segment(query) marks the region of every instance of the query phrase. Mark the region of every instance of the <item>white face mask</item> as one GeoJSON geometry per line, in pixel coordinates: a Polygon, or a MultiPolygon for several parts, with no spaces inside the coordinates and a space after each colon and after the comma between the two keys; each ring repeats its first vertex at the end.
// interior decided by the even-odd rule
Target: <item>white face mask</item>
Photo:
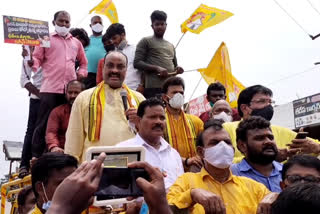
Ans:
{"type": "Polygon", "coordinates": [[[217,168],[224,169],[230,167],[230,166],[232,163],[234,156],[234,151],[233,147],[227,144],[223,141],[221,141],[216,145],[206,149],[205,150],[204,158],[208,163],[217,168]]]}
{"type": "Polygon", "coordinates": [[[222,112],[216,115],[213,115],[213,119],[219,119],[224,121],[225,122],[232,122],[232,118],[233,119],[231,115],[229,115],[223,111],[222,112]]]}
{"type": "Polygon", "coordinates": [[[55,26],[55,30],[57,33],[59,35],[64,37],[65,36],[69,33],[70,28],[64,27],[65,26],[61,27],[56,24],[55,26]]]}
{"type": "Polygon", "coordinates": [[[180,93],[175,93],[173,97],[169,99],[169,104],[172,108],[177,109],[181,109],[182,105],[183,107],[184,101],[184,96],[180,93]]]}
{"type": "Polygon", "coordinates": [[[101,33],[103,30],[103,25],[99,23],[96,24],[91,26],[91,28],[94,32],[99,33],[101,33]]]}

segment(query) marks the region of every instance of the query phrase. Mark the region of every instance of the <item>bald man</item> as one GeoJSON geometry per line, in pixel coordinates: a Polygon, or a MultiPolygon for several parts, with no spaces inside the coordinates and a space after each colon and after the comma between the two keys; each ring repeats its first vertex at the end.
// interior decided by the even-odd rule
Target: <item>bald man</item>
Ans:
{"type": "Polygon", "coordinates": [[[211,111],[211,118],[216,119],[220,119],[224,121],[225,122],[232,122],[232,110],[228,102],[224,100],[220,100],[216,101],[211,111]]]}
{"type": "Polygon", "coordinates": [[[145,99],[141,94],[130,89],[123,83],[126,75],[128,62],[126,57],[121,51],[111,51],[106,55],[103,73],[103,81],[98,85],[79,94],[74,102],[70,117],[69,124],[66,135],[65,153],[72,155],[82,162],[85,160],[85,153],[88,148],[92,146],[112,146],[120,142],[132,138],[136,135],[129,124],[135,124],[138,119],[136,107],[145,99]],[[128,109],[125,110],[121,96],[124,92],[128,95],[127,103],[128,109]]]}

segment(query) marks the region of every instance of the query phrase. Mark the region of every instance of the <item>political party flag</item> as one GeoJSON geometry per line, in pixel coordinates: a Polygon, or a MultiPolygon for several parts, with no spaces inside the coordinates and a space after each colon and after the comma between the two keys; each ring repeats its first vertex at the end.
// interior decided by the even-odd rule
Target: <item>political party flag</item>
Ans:
{"type": "Polygon", "coordinates": [[[217,24],[225,20],[233,15],[233,13],[223,10],[207,6],[203,4],[201,4],[193,13],[190,18],[189,18],[181,25],[181,29],[182,33],[186,33],[188,31],[198,34],[207,28],[217,24]]]}
{"type": "Polygon", "coordinates": [[[231,66],[229,57],[228,50],[224,42],[222,42],[220,46],[215,53],[207,68],[202,69],[198,69],[205,81],[209,84],[217,81],[224,85],[226,89],[227,100],[230,104],[233,109],[237,106],[237,99],[240,92],[242,90],[246,87],[232,75],[231,70],[231,66]]]}
{"type": "Polygon", "coordinates": [[[89,13],[91,14],[93,12],[97,14],[99,14],[104,15],[108,17],[111,23],[118,23],[118,16],[116,8],[112,0],[102,0],[101,2],[92,9],[91,9],[89,13]]]}

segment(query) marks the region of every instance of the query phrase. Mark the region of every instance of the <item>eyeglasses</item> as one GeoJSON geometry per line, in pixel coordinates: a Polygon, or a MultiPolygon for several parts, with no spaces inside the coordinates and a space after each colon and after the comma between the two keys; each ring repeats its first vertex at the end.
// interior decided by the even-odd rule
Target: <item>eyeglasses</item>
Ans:
{"type": "Polygon", "coordinates": [[[252,100],[251,100],[250,104],[251,102],[254,103],[262,105],[269,104],[274,105],[275,103],[275,101],[271,99],[267,99],[261,98],[262,99],[252,100]]]}
{"type": "Polygon", "coordinates": [[[286,178],[288,182],[292,184],[295,183],[305,181],[303,182],[314,183],[320,183],[320,177],[317,177],[310,175],[304,177],[299,175],[287,175],[286,178]]]}

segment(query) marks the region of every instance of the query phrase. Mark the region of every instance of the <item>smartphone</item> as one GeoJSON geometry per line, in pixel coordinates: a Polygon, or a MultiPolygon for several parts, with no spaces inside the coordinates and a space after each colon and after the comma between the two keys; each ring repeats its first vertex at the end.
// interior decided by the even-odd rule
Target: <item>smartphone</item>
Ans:
{"type": "Polygon", "coordinates": [[[95,194],[97,201],[117,199],[121,198],[125,198],[129,196],[138,197],[143,195],[143,193],[136,183],[136,178],[141,177],[147,180],[150,180],[149,174],[143,169],[135,168],[104,168],[103,171],[98,190],[95,194]]]}
{"type": "Polygon", "coordinates": [[[304,139],[308,136],[308,132],[298,132],[296,136],[296,139],[304,139]]]}

